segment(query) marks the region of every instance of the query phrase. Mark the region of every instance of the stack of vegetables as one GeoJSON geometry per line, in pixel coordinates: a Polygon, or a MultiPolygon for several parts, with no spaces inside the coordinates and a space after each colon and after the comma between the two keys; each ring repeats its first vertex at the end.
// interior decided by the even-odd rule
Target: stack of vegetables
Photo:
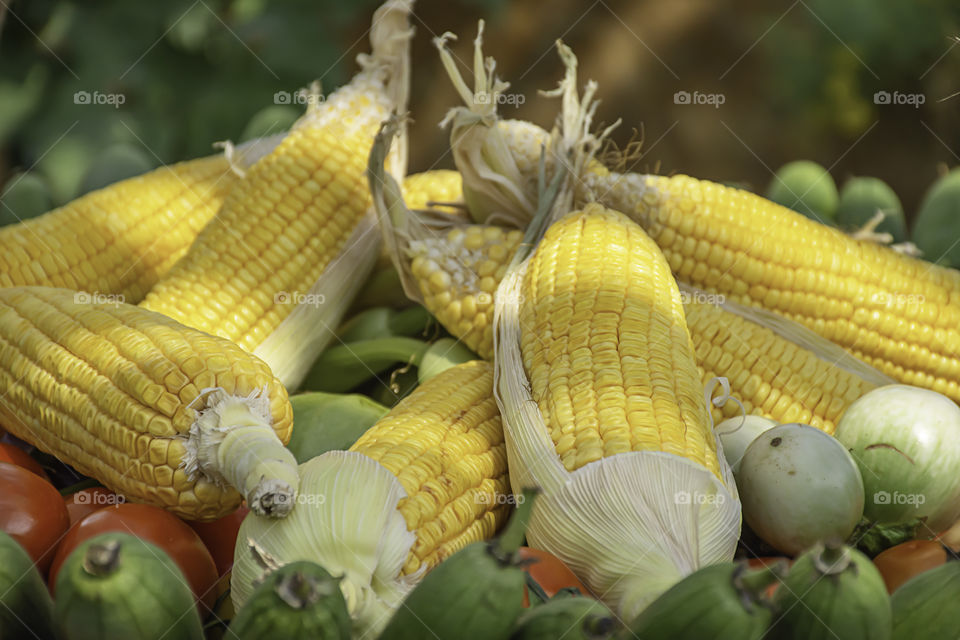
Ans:
{"type": "MultiPolygon", "coordinates": [[[[555,93],[562,103],[553,128],[498,118],[499,97],[508,87],[482,52],[482,22],[475,44],[473,89],[461,77],[444,35],[434,41],[463,103],[446,117],[456,169],[405,175],[411,0],[388,0],[373,16],[370,53],[351,82],[309,108],[287,133],[117,183],[34,219],[0,229],[0,482],[0,637],[80,638],[514,638],[957,638],[960,519],[960,272],[911,257],[900,202],[882,183],[857,177],[839,192],[822,166],[795,162],[781,170],[766,197],[692,178],[615,172],[597,159],[610,129],[592,130],[598,86],[577,90],[576,57],[558,41],[566,73],[555,93]]],[[[927,197],[925,220],[948,206],[950,176],[927,197]]]]}

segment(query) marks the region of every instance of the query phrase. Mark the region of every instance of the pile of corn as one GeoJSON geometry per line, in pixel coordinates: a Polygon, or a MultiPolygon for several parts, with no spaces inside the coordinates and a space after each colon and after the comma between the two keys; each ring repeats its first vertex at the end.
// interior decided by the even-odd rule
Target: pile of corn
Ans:
{"type": "MultiPolygon", "coordinates": [[[[753,194],[695,178],[613,173],[592,157],[603,136],[590,131],[594,86],[578,97],[572,71],[561,85],[564,107],[553,130],[496,118],[497,96],[507,88],[483,62],[479,36],[474,90],[459,77],[442,37],[437,44],[465,102],[448,116],[457,169],[405,176],[406,143],[400,119],[408,94],[409,1],[390,0],[377,13],[370,54],[352,82],[310,108],[286,136],[232,154],[184,162],[95,192],[39,218],[0,230],[0,418],[3,428],[133,500],[161,506],[189,519],[214,520],[246,501],[256,517],[276,525],[245,537],[273,555],[309,557],[346,576],[341,586],[358,628],[377,629],[424,573],[469,542],[491,538],[511,511],[498,497],[534,485],[543,490],[526,539],[562,558],[597,595],[629,618],[680,578],[705,565],[731,559],[741,530],[737,491],[712,426],[742,410],[783,422],[803,422],[832,433],[844,408],[871,389],[892,380],[932,389],[960,402],[960,273],[857,240],[753,194]],[[444,329],[476,354],[477,361],[451,369],[415,390],[346,451],[325,454],[300,466],[285,446],[296,427],[289,398],[328,345],[349,306],[374,268],[394,270],[410,302],[422,304],[444,329]],[[677,505],[680,491],[715,496],[708,504],[677,505]],[[729,385],[730,403],[708,393],[717,378],[729,385]],[[325,494],[322,506],[297,499],[308,492],[325,494]],[[923,304],[903,305],[904,293],[917,294],[923,304]]],[[[238,545],[233,600],[241,604],[260,575],[238,545]]],[[[572,70],[572,53],[559,47],[572,70]]]]}

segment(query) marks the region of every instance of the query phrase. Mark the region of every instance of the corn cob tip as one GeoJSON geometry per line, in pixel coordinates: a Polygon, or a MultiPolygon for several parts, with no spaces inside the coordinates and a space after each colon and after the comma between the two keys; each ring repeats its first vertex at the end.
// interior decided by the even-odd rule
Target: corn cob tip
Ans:
{"type": "Polygon", "coordinates": [[[191,478],[200,473],[221,485],[229,485],[238,489],[245,498],[250,509],[259,515],[274,517],[285,517],[293,508],[299,486],[299,478],[296,461],[292,453],[284,447],[271,426],[269,396],[265,388],[244,397],[229,394],[222,388],[205,389],[196,399],[206,398],[207,406],[197,411],[197,417],[190,429],[181,466],[191,478]]]}

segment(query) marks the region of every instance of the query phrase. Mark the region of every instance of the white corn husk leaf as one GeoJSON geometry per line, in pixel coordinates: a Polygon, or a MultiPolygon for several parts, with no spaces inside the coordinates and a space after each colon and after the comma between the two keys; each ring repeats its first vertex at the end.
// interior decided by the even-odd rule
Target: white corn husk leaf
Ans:
{"type": "Polygon", "coordinates": [[[305,560],[318,563],[334,576],[341,578],[340,585],[354,624],[354,638],[374,639],[420,576],[416,575],[401,577],[400,572],[416,539],[396,506],[407,494],[398,480],[377,462],[359,453],[343,451],[331,451],[299,465],[301,480],[297,503],[287,517],[280,521],[249,514],[240,527],[231,579],[231,599],[238,610],[249,598],[265,571],[251,547],[270,558],[275,568],[291,562],[305,560]]]}
{"type": "MultiPolygon", "coordinates": [[[[739,498],[731,469],[724,458],[719,437],[714,433],[720,472],[719,478],[703,466],[676,455],[659,452],[634,452],[602,458],[571,473],[563,466],[530,389],[521,354],[520,304],[524,304],[522,282],[529,261],[522,246],[496,293],[494,315],[495,393],[503,419],[513,492],[534,485],[544,490],[534,509],[527,535],[533,546],[546,549],[568,564],[583,581],[624,619],[629,620],[666,589],[702,566],[732,559],[740,535],[741,515],[739,498]]],[[[582,101],[576,92],[575,58],[569,48],[557,43],[568,72],[558,93],[564,99],[560,133],[551,136],[553,158],[563,158],[563,188],[558,196],[541,198],[540,207],[528,231],[530,253],[543,236],[544,220],[556,220],[570,211],[577,179],[610,129],[595,137],[589,133],[596,102],[592,100],[596,85],[588,82],[582,101]]],[[[713,384],[706,391],[703,415],[708,420],[707,404],[713,384]]]]}
{"type": "Polygon", "coordinates": [[[298,302],[295,308],[252,353],[266,362],[288,390],[294,390],[298,388],[314,362],[334,338],[336,330],[357,294],[372,271],[379,253],[380,237],[374,216],[369,212],[359,222],[339,255],[329,263],[314,285],[307,292],[280,292],[275,295],[286,297],[281,303],[298,302]]]}

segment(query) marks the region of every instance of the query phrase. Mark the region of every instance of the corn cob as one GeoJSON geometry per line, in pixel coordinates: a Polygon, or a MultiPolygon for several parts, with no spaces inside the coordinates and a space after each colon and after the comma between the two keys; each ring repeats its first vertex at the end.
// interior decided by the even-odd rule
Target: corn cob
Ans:
{"type": "MultiPolygon", "coordinates": [[[[364,69],[325,101],[315,101],[276,148],[255,164],[228,197],[216,219],[204,229],[185,257],[149,293],[142,306],[165,314],[185,324],[231,340],[264,359],[283,382],[295,389],[313,361],[332,337],[332,331],[372,267],[377,255],[377,238],[372,217],[365,215],[370,203],[364,171],[367,154],[380,123],[395,109],[403,110],[407,91],[409,29],[406,23],[412,0],[389,0],[375,14],[371,37],[373,55],[361,59],[364,69]]],[[[402,174],[405,161],[398,153],[393,159],[396,171],[402,174]]]]}
{"type": "Polygon", "coordinates": [[[527,534],[531,545],[559,555],[593,591],[626,618],[633,617],[658,594],[700,566],[732,558],[739,537],[740,509],[731,472],[718,450],[677,286],[661,253],[639,227],[620,214],[592,204],[553,223],[531,257],[509,273],[496,293],[497,391],[507,437],[514,491],[531,484],[544,488],[527,534]]]}
{"type": "Polygon", "coordinates": [[[0,229],[0,287],[35,285],[71,288],[93,293],[117,296],[133,304],[137,303],[186,251],[190,244],[206,223],[216,214],[225,196],[238,180],[223,154],[180,163],[97,190],[39,217],[0,229]]]}
{"type": "Polygon", "coordinates": [[[914,259],[872,242],[860,241],[750,193],[685,176],[670,177],[610,174],[589,178],[605,203],[626,208],[647,230],[662,249],[678,279],[699,288],[724,294],[733,302],[772,310],[801,324],[849,350],[855,356],[902,383],[933,389],[960,402],[960,272],[914,259]]]}
{"type": "MultiPolygon", "coordinates": [[[[698,365],[703,382],[722,376],[729,380],[732,395],[740,400],[746,413],[772,418],[780,423],[798,422],[812,425],[832,435],[840,416],[851,403],[875,387],[871,377],[865,378],[840,366],[831,359],[824,359],[815,352],[789,341],[767,327],[725,310],[721,307],[690,300],[684,304],[686,320],[695,347],[698,365]]],[[[713,408],[715,422],[737,415],[740,408],[731,402],[721,408],[713,408]]]]}
{"type": "MultiPolygon", "coordinates": [[[[832,433],[842,412],[854,400],[876,386],[894,382],[812,332],[783,319],[764,317],[731,304],[717,305],[699,302],[707,298],[701,291],[683,291],[684,306],[703,387],[718,376],[728,378],[732,396],[741,400],[745,412],[768,417],[783,423],[800,421],[832,433]]],[[[406,260],[420,300],[451,334],[487,361],[493,359],[493,297],[522,238],[521,231],[488,225],[461,225],[451,220],[452,229],[407,243],[406,260]]],[[[729,402],[722,408],[712,407],[715,423],[738,414],[740,406],[729,402]]],[[[402,210],[403,202],[391,202],[389,209],[402,210]]],[[[408,211],[402,215],[414,217],[418,214],[408,211]]]]}
{"type": "MultiPolygon", "coordinates": [[[[417,209],[438,208],[438,205],[455,205],[463,202],[462,179],[458,171],[448,170],[432,170],[410,175],[405,177],[403,184],[404,198],[410,208],[417,209]]],[[[452,209],[449,207],[441,207],[445,210],[452,209]]]]}
{"type": "MultiPolygon", "coordinates": [[[[809,328],[896,381],[932,389],[960,402],[960,304],[960,272],[923,262],[867,240],[858,240],[749,192],[681,175],[671,177],[612,172],[593,162],[582,171],[576,202],[595,200],[636,220],[660,247],[679,281],[700,289],[725,295],[731,302],[768,309],[809,328]]],[[[464,109],[460,119],[473,130],[472,137],[451,135],[455,161],[464,178],[464,193],[528,193],[537,180],[534,161],[539,153],[529,141],[539,134],[505,120],[496,128],[496,114],[482,106],[464,109]],[[504,135],[502,129],[523,131],[522,135],[504,135]],[[496,164],[489,160],[497,148],[496,164]]],[[[532,206],[518,198],[478,201],[468,200],[474,220],[489,220],[493,216],[504,216],[520,227],[533,217],[532,206]]],[[[495,81],[487,80],[485,86],[478,82],[477,91],[494,92],[495,81]]],[[[447,66],[456,87],[464,82],[447,66]]],[[[569,122],[566,104],[561,122],[569,122]]],[[[497,101],[485,96],[480,105],[497,101]]]]}
{"type": "Polygon", "coordinates": [[[9,431],[131,500],[156,505],[189,519],[214,519],[233,511],[244,497],[255,512],[282,516],[290,509],[298,483],[295,459],[282,445],[291,437],[292,411],[285,390],[263,362],[226,340],[191,329],[161,315],[126,304],[90,304],[85,293],[46,287],[0,288],[0,420],[9,431]]]}
{"type": "MultiPolygon", "coordinates": [[[[249,517],[241,527],[240,540],[250,540],[262,554],[276,556],[280,561],[311,560],[319,563],[335,575],[345,575],[341,585],[357,627],[357,637],[373,637],[410,588],[431,568],[471,542],[492,537],[510,511],[507,459],[499,412],[493,394],[493,365],[478,360],[449,368],[424,383],[370,428],[347,452],[330,452],[301,465],[301,503],[281,523],[249,517]],[[324,496],[323,500],[310,502],[311,496],[324,496]]],[[[238,545],[232,580],[234,606],[242,606],[261,572],[245,545],[238,545]]]]}

